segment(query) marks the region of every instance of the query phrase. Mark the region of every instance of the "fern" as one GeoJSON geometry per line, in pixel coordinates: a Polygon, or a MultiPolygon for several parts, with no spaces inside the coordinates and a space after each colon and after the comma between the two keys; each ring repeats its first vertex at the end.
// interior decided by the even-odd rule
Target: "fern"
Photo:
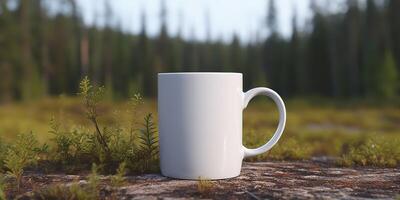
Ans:
{"type": "Polygon", "coordinates": [[[8,169],[7,174],[16,179],[17,187],[18,192],[19,190],[24,170],[27,166],[31,164],[35,164],[39,158],[39,154],[42,149],[38,148],[38,142],[32,132],[28,134],[19,134],[15,143],[8,148],[5,158],[5,167],[8,169]]]}
{"type": "Polygon", "coordinates": [[[157,132],[155,125],[153,121],[152,114],[150,113],[145,116],[144,121],[143,127],[140,131],[139,137],[139,141],[141,145],[142,150],[146,153],[149,160],[153,158],[158,152],[158,145],[157,147],[158,139],[156,134],[157,132]]]}
{"type": "Polygon", "coordinates": [[[142,161],[142,171],[151,171],[152,165],[154,163],[156,155],[158,154],[158,144],[157,146],[158,141],[156,128],[153,121],[152,114],[150,113],[145,116],[144,121],[143,127],[140,131],[138,137],[141,149],[137,153],[140,161],[141,159],[142,161]]]}

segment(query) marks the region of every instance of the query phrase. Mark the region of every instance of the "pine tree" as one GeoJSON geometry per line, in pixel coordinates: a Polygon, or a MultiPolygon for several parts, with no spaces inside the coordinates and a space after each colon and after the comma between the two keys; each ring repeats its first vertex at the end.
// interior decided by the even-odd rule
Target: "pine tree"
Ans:
{"type": "Polygon", "coordinates": [[[78,92],[78,87],[77,83],[79,82],[82,75],[82,69],[81,62],[82,64],[81,52],[81,48],[82,32],[81,27],[83,26],[81,18],[76,0],[68,0],[67,3],[71,10],[70,17],[70,23],[69,28],[70,32],[69,41],[69,45],[70,65],[68,75],[69,75],[68,80],[68,93],[74,93],[78,92]]]}
{"type": "Polygon", "coordinates": [[[332,95],[332,68],[330,60],[329,62],[330,53],[330,49],[328,41],[329,33],[325,16],[316,8],[314,11],[313,22],[314,26],[308,42],[308,64],[309,66],[308,71],[310,75],[309,82],[309,87],[312,88],[311,93],[317,95],[332,95]]]}
{"type": "Polygon", "coordinates": [[[275,5],[275,1],[273,0],[269,0],[268,8],[267,19],[267,25],[271,36],[272,35],[277,34],[277,13],[275,5]]]}
{"type": "Polygon", "coordinates": [[[104,49],[103,53],[104,77],[104,81],[106,90],[105,94],[106,98],[111,99],[113,98],[114,93],[113,88],[114,90],[113,73],[113,67],[114,51],[113,53],[114,37],[115,32],[113,29],[113,12],[109,1],[105,0],[107,1],[104,1],[105,5],[105,21],[106,25],[104,32],[104,39],[103,37],[104,42],[107,46],[108,47],[104,49]]]}
{"type": "Polygon", "coordinates": [[[292,95],[299,91],[302,85],[302,74],[300,66],[299,51],[300,50],[299,35],[297,27],[297,16],[295,13],[292,18],[292,33],[289,45],[289,55],[287,55],[291,58],[288,60],[287,70],[285,72],[286,76],[285,81],[285,85],[286,91],[288,95],[292,95]]]}
{"type": "Polygon", "coordinates": [[[360,31],[361,23],[361,18],[357,1],[349,0],[347,4],[348,8],[346,15],[345,13],[345,18],[346,42],[347,45],[345,49],[346,53],[346,60],[345,58],[346,66],[346,70],[344,74],[347,78],[346,77],[346,82],[348,86],[347,89],[347,95],[352,96],[359,96],[361,91],[360,68],[360,45],[361,39],[360,41],[361,29],[360,31]]]}
{"type": "Polygon", "coordinates": [[[36,14],[38,18],[38,30],[37,30],[39,35],[38,38],[38,43],[39,54],[38,59],[40,64],[40,68],[43,85],[45,89],[44,90],[45,94],[49,94],[50,75],[52,66],[51,65],[49,55],[49,45],[48,38],[49,36],[48,17],[47,15],[48,11],[43,0],[36,0],[37,6],[37,12],[36,14]]]}
{"type": "Polygon", "coordinates": [[[18,7],[19,16],[20,34],[20,46],[21,56],[20,67],[24,78],[20,82],[22,99],[27,100],[38,97],[43,96],[44,92],[44,88],[40,80],[40,75],[37,69],[37,63],[35,63],[32,52],[32,45],[31,30],[32,26],[31,22],[32,12],[32,1],[20,1],[18,7]]]}
{"type": "Polygon", "coordinates": [[[256,41],[250,42],[247,46],[245,56],[245,62],[244,67],[245,65],[244,74],[244,86],[245,90],[247,90],[256,87],[264,86],[266,85],[265,76],[265,72],[263,71],[261,59],[261,49],[259,44],[257,40],[256,41]]]}
{"type": "Polygon", "coordinates": [[[366,16],[366,20],[364,25],[363,52],[363,66],[362,70],[363,78],[363,83],[364,93],[369,96],[369,95],[373,95],[374,88],[376,84],[374,76],[377,74],[377,70],[380,63],[379,58],[379,53],[380,53],[378,48],[379,44],[379,20],[378,11],[375,4],[373,0],[367,0],[366,16]]]}
{"type": "Polygon", "coordinates": [[[242,49],[238,36],[235,34],[234,33],[232,41],[230,45],[230,58],[231,62],[230,63],[230,67],[231,67],[233,72],[241,72],[245,71],[242,69],[244,68],[242,58],[242,49]]]}
{"type": "Polygon", "coordinates": [[[169,71],[171,66],[169,58],[170,58],[169,54],[170,46],[170,39],[168,34],[167,21],[167,10],[165,2],[165,0],[159,0],[161,1],[160,20],[161,21],[160,28],[159,37],[158,35],[157,43],[156,72],[169,71]]]}
{"type": "Polygon", "coordinates": [[[388,13],[387,20],[388,20],[390,24],[391,42],[392,47],[393,55],[395,58],[397,65],[397,71],[400,71],[400,20],[400,11],[399,13],[400,7],[400,1],[396,0],[389,0],[388,9],[388,13]]]}
{"type": "Polygon", "coordinates": [[[142,25],[141,32],[139,36],[139,40],[137,48],[139,51],[137,52],[138,56],[138,61],[137,59],[139,70],[143,75],[143,82],[142,86],[144,95],[147,96],[154,96],[155,94],[156,88],[156,84],[155,86],[156,81],[155,77],[156,71],[155,67],[152,61],[150,46],[150,43],[147,35],[145,14],[143,12],[142,15],[142,25]]]}
{"type": "Polygon", "coordinates": [[[280,55],[278,51],[278,43],[279,37],[277,31],[277,23],[276,10],[274,0],[269,0],[269,1],[266,19],[266,23],[269,34],[268,38],[265,40],[263,50],[263,64],[265,69],[267,80],[269,81],[272,88],[277,89],[279,80],[278,74],[279,68],[277,60],[280,60],[278,56],[280,55]]]}
{"type": "MultiPolygon", "coordinates": [[[[182,71],[183,59],[183,44],[184,42],[182,36],[183,26],[182,28],[183,24],[181,20],[177,34],[175,38],[171,38],[171,50],[170,57],[171,55],[170,71],[172,71],[177,72],[182,71]]],[[[181,14],[180,19],[182,20],[183,16],[181,14]]]]}
{"type": "Polygon", "coordinates": [[[195,31],[193,29],[192,31],[192,35],[190,41],[185,42],[184,47],[184,57],[183,61],[184,71],[193,71],[191,72],[199,71],[199,66],[200,62],[199,59],[199,55],[198,51],[199,51],[195,35],[195,31]]]}
{"type": "Polygon", "coordinates": [[[391,51],[387,50],[384,56],[382,63],[379,67],[380,67],[380,69],[376,75],[376,82],[375,80],[376,85],[375,87],[376,89],[375,94],[380,97],[389,98],[394,97],[399,87],[398,72],[396,66],[394,57],[391,51]]]}
{"type": "Polygon", "coordinates": [[[15,93],[17,79],[15,71],[15,67],[17,58],[18,50],[14,44],[17,43],[18,39],[14,33],[17,28],[16,23],[13,18],[12,14],[7,5],[7,0],[0,0],[0,8],[1,12],[0,19],[0,72],[0,80],[1,78],[0,87],[0,102],[7,102],[11,101],[15,97],[14,93],[15,93]]]}
{"type": "MultiPolygon", "coordinates": [[[[97,25],[98,21],[95,21],[93,27],[89,29],[88,33],[89,35],[89,74],[92,76],[95,83],[101,83],[102,73],[102,57],[105,46],[103,39],[102,40],[103,35],[103,31],[101,30],[99,25],[97,25]]],[[[95,13],[94,19],[98,19],[97,13],[96,15],[95,13]]]]}

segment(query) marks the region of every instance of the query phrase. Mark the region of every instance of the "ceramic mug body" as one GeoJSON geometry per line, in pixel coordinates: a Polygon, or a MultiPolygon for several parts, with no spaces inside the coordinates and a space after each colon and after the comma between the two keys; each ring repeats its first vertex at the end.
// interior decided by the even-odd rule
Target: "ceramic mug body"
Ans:
{"type": "Polygon", "coordinates": [[[158,98],[159,132],[160,159],[161,173],[165,176],[183,179],[221,179],[239,176],[243,158],[264,152],[273,146],[279,138],[283,131],[284,121],[281,130],[278,138],[268,149],[248,149],[242,146],[242,112],[251,98],[261,92],[242,93],[242,74],[238,73],[158,73],[158,98]]]}

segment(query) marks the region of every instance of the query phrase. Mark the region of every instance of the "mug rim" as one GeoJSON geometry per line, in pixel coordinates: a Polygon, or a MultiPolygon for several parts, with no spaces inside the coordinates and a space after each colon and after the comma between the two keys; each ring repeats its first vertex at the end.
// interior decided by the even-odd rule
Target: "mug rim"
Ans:
{"type": "Polygon", "coordinates": [[[158,73],[159,77],[161,75],[242,75],[242,73],[234,72],[161,72],[163,73],[158,73]]]}

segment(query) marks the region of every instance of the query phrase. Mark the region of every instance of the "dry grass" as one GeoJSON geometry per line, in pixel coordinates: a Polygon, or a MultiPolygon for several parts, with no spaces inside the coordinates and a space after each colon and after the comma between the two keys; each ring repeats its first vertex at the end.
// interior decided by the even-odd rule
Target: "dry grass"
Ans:
{"type": "Polygon", "coordinates": [[[197,191],[202,195],[206,195],[213,190],[215,186],[213,182],[209,180],[202,177],[199,177],[197,183],[197,191]]]}

